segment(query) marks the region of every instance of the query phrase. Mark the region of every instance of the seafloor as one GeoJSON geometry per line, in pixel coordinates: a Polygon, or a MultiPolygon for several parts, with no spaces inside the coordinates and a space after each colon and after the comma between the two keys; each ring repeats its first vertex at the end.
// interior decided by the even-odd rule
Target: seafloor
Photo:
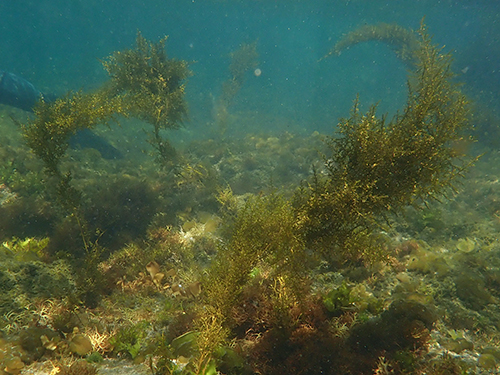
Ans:
{"type": "MultiPolygon", "coordinates": [[[[0,234],[3,244],[0,248],[0,374],[87,374],[144,374],[158,371],[160,361],[170,360],[172,373],[180,373],[195,351],[190,337],[197,301],[203,293],[203,274],[218,250],[225,229],[219,196],[230,189],[237,201],[243,202],[249,194],[264,195],[278,192],[289,198],[300,184],[311,175],[314,167],[321,173],[323,136],[316,132],[259,133],[180,142],[176,145],[183,167],[174,171],[160,169],[151,157],[141,129],[128,121],[119,129],[97,129],[126,154],[119,160],[104,160],[95,149],[71,150],[63,168],[72,170],[73,182],[84,195],[83,215],[89,224],[90,239],[103,250],[93,258],[82,243],[81,228],[61,211],[50,192],[50,179],[43,172],[43,167],[24,144],[17,124],[10,117],[23,118],[24,113],[2,106],[0,122],[0,234]],[[82,271],[91,260],[99,274],[82,271]]],[[[265,283],[269,270],[259,268],[233,317],[237,325],[224,353],[219,359],[222,373],[272,373],[301,364],[297,357],[321,351],[329,342],[317,331],[328,330],[335,351],[317,359],[319,368],[329,361],[341,366],[343,362],[335,358],[356,351],[356,361],[366,357],[374,373],[495,374],[500,363],[500,244],[497,237],[500,229],[500,152],[477,143],[468,145],[470,154],[482,155],[447,196],[387,219],[380,230],[387,243],[386,255],[375,262],[317,263],[309,276],[312,281],[309,312],[297,315],[291,347],[270,349],[267,334],[272,316],[264,309],[269,300],[259,294],[271,287],[265,283]],[[305,337],[318,338],[311,349],[305,337]],[[399,335],[404,338],[393,343],[390,337],[399,335]]],[[[233,114],[235,123],[246,114],[233,114]]]]}

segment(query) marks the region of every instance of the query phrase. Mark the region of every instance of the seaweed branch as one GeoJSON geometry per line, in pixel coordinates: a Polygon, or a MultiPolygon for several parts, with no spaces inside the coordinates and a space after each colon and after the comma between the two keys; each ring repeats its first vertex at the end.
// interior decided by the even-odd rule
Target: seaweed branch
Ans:
{"type": "Polygon", "coordinates": [[[417,36],[413,31],[396,24],[379,23],[375,25],[364,25],[344,35],[326,55],[321,59],[324,59],[332,55],[339,55],[345,50],[356,44],[371,41],[381,41],[391,46],[394,50],[397,56],[410,65],[415,62],[415,52],[419,50],[420,44],[417,36]]]}
{"type": "Polygon", "coordinates": [[[187,107],[184,97],[185,88],[183,83],[191,74],[186,61],[168,58],[165,49],[166,37],[156,43],[149,42],[138,32],[135,49],[116,52],[103,62],[104,67],[112,79],[106,89],[111,97],[122,96],[123,104],[131,116],[138,118],[153,125],[150,142],[158,154],[158,161],[164,164],[171,164],[175,157],[175,150],[161,134],[162,129],[178,129],[187,115],[187,107]]]}
{"type": "MultiPolygon", "coordinates": [[[[411,40],[415,67],[408,80],[408,101],[402,112],[390,121],[377,116],[375,105],[365,114],[360,113],[357,100],[349,118],[340,120],[338,134],[328,138],[329,155],[325,156],[327,176],[312,182],[309,192],[298,199],[298,216],[300,225],[309,243],[322,248],[331,248],[331,244],[335,244],[336,251],[356,257],[366,253],[366,234],[371,233],[381,219],[393,212],[399,212],[403,207],[437,197],[453,185],[455,178],[460,175],[469,164],[460,161],[463,156],[451,143],[463,139],[462,135],[469,126],[469,108],[467,100],[453,81],[454,75],[450,68],[451,57],[432,44],[432,40],[423,24],[415,38],[419,37],[418,45],[409,37],[404,38],[411,40]],[[359,240],[351,241],[357,237],[365,239],[356,245],[359,240]]],[[[408,35],[398,27],[399,35],[408,35]]]]}

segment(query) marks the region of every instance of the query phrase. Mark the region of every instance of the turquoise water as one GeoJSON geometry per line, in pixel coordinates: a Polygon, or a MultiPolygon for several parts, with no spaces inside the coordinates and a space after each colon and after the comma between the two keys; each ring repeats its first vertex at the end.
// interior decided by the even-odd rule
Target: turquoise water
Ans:
{"type": "MultiPolygon", "coordinates": [[[[201,365],[194,350],[197,337],[216,341],[204,365],[227,374],[239,374],[240,361],[259,374],[303,373],[354,374],[393,373],[442,374],[454,364],[459,373],[486,374],[500,367],[500,309],[500,201],[499,180],[500,8],[499,1],[377,0],[218,0],[84,0],[0,1],[0,68],[27,79],[44,93],[91,92],[110,82],[101,62],[117,51],[135,48],[137,32],[153,43],[168,35],[167,57],[188,61],[192,75],[185,81],[185,98],[190,112],[180,130],[164,130],[148,144],[159,124],[138,110],[145,96],[103,96],[88,106],[87,95],[69,97],[69,110],[45,122],[42,109],[33,114],[0,104],[0,368],[67,356],[75,338],[105,337],[94,350],[104,357],[161,358],[176,368],[201,365]],[[324,58],[341,38],[365,25],[396,24],[415,31],[423,18],[434,41],[454,57],[453,69],[472,103],[475,145],[463,141],[454,133],[464,117],[461,97],[445,105],[449,93],[433,85],[447,80],[428,79],[425,89],[438,91],[428,107],[426,90],[411,107],[406,104],[409,67],[386,42],[362,42],[324,58]],[[325,147],[325,135],[332,135],[339,118],[348,117],[357,94],[363,111],[376,104],[379,114],[408,109],[395,132],[382,133],[356,125],[354,131],[325,147]],[[449,165],[453,153],[485,154],[442,202],[433,202],[434,194],[457,170],[449,165]],[[236,52],[255,44],[258,58],[241,82],[230,74],[236,52]],[[117,112],[119,106],[135,116],[119,117],[122,126],[94,126],[95,108],[117,112]],[[422,210],[401,209],[401,216],[391,215],[394,211],[420,197],[431,200],[422,210]],[[80,125],[88,137],[66,150],[65,141],[80,125]],[[172,141],[178,153],[156,153],[165,139],[172,141]],[[19,331],[41,342],[19,341],[28,358],[16,346],[19,331]],[[223,342],[235,342],[233,355],[223,342]],[[112,147],[118,157],[102,152],[112,147]],[[202,323],[212,314],[214,323],[202,323]]],[[[429,71],[441,73],[440,66],[422,72],[424,82],[429,71]]],[[[161,107],[150,105],[147,115],[161,107]]]]}
{"type": "Polygon", "coordinates": [[[347,115],[357,93],[364,105],[379,103],[380,111],[393,113],[404,104],[406,96],[406,68],[388,47],[374,42],[355,46],[340,56],[319,61],[343,34],[361,25],[381,22],[394,23],[416,29],[423,17],[436,41],[455,54],[457,72],[465,71],[461,78],[466,84],[469,92],[494,106],[494,99],[499,93],[500,73],[497,66],[500,59],[498,12],[500,7],[497,1],[383,1],[377,0],[307,1],[293,0],[271,1],[149,0],[140,2],[132,0],[92,1],[4,1],[0,5],[2,37],[0,41],[0,68],[21,75],[43,90],[62,94],[68,90],[93,89],[107,78],[99,62],[115,51],[132,47],[138,30],[147,38],[154,41],[168,34],[167,51],[171,57],[192,61],[191,68],[194,73],[187,83],[186,91],[190,109],[190,118],[185,127],[196,131],[212,116],[213,101],[220,93],[222,82],[228,78],[229,54],[242,44],[256,41],[262,75],[258,77],[249,74],[233,110],[249,111],[272,118],[279,117],[284,121],[276,121],[276,127],[304,127],[308,130],[329,131],[339,117],[347,115]]]}

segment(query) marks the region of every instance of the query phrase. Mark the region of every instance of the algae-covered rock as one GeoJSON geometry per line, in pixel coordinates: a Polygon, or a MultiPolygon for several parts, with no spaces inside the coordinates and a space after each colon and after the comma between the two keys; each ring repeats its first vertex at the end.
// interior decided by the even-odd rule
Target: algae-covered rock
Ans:
{"type": "Polygon", "coordinates": [[[448,275],[451,271],[451,267],[449,263],[442,253],[441,255],[433,249],[419,248],[412,252],[412,257],[409,262],[407,266],[408,270],[412,270],[424,273],[428,273],[435,274],[439,276],[444,276],[448,275]]]}
{"type": "Polygon", "coordinates": [[[3,371],[7,374],[11,375],[15,375],[20,374],[22,369],[24,368],[24,364],[21,359],[20,357],[15,356],[3,361],[5,366],[3,371]]]}
{"type": "Polygon", "coordinates": [[[96,228],[99,232],[99,244],[115,251],[129,241],[135,240],[145,235],[148,226],[160,206],[159,192],[154,190],[149,183],[132,176],[125,175],[109,179],[103,179],[98,183],[88,187],[86,192],[89,197],[89,201],[82,210],[85,218],[90,228],[96,228]]]}
{"type": "Polygon", "coordinates": [[[32,327],[24,330],[20,333],[19,338],[19,343],[26,353],[27,358],[31,361],[37,361],[46,353],[47,349],[45,340],[51,341],[55,341],[59,338],[59,334],[47,328],[36,327],[32,327]]]}
{"type": "Polygon", "coordinates": [[[60,366],[58,374],[61,375],[93,375],[97,374],[97,370],[95,366],[91,364],[84,360],[79,360],[75,362],[70,366],[60,366]]]}
{"type": "Polygon", "coordinates": [[[500,348],[499,348],[492,346],[488,346],[484,348],[481,351],[482,354],[490,354],[494,356],[496,360],[496,361],[500,361],[500,348]]]}
{"type": "Polygon", "coordinates": [[[455,283],[458,296],[467,306],[475,310],[480,310],[490,303],[493,303],[495,300],[491,293],[487,290],[484,278],[478,273],[471,271],[467,272],[464,269],[460,274],[455,277],[455,283]]]}
{"type": "Polygon", "coordinates": [[[475,248],[476,246],[475,241],[469,238],[463,238],[459,240],[458,241],[456,246],[458,250],[464,253],[468,253],[472,252],[475,248]]]}
{"type": "Polygon", "coordinates": [[[80,356],[85,356],[85,355],[90,353],[93,349],[93,347],[91,341],[88,336],[81,334],[75,334],[72,338],[69,343],[69,347],[72,353],[76,354],[80,356]]]}
{"type": "Polygon", "coordinates": [[[364,323],[354,327],[348,341],[353,349],[357,351],[375,352],[382,351],[402,350],[416,348],[423,346],[429,338],[429,334],[437,318],[437,316],[432,306],[428,306],[412,301],[399,300],[392,303],[388,310],[384,312],[379,316],[371,319],[364,323]]]}
{"type": "Polygon", "coordinates": [[[479,355],[478,362],[478,366],[484,369],[492,370],[496,368],[497,366],[497,362],[495,356],[491,354],[486,353],[479,355]]]}
{"type": "Polygon", "coordinates": [[[474,349],[474,345],[471,341],[464,338],[454,338],[456,339],[451,339],[446,342],[443,343],[443,346],[447,349],[456,353],[460,353],[465,350],[472,350],[474,349]]]}
{"type": "Polygon", "coordinates": [[[62,260],[59,260],[49,264],[39,261],[20,262],[13,259],[8,259],[0,263],[0,314],[6,314],[13,311],[19,311],[25,308],[24,304],[32,298],[40,298],[44,299],[55,298],[63,298],[72,295],[76,289],[76,285],[70,268],[68,264],[62,260]]]}

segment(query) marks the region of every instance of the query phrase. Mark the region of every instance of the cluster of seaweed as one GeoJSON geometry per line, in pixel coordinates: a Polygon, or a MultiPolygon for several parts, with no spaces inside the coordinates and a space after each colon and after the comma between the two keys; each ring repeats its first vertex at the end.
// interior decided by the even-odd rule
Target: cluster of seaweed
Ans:
{"type": "Polygon", "coordinates": [[[34,109],[35,117],[23,126],[23,131],[26,142],[36,156],[43,162],[48,175],[55,178],[59,182],[58,187],[59,192],[58,197],[63,207],[71,213],[80,203],[80,192],[70,185],[71,172],[64,173],[60,169],[61,160],[65,155],[69,146],[69,138],[77,132],[86,129],[91,129],[102,123],[108,124],[113,119],[115,115],[123,112],[120,102],[116,99],[110,98],[102,93],[88,94],[78,92],[68,94],[52,103],[40,101],[34,109]]]}
{"type": "MultiPolygon", "coordinates": [[[[466,99],[453,80],[453,74],[450,68],[451,58],[434,46],[423,25],[419,32],[418,47],[411,47],[415,68],[408,81],[409,95],[405,109],[390,121],[376,116],[376,108],[372,107],[366,114],[360,114],[356,103],[350,117],[340,122],[338,134],[328,139],[329,154],[324,155],[326,173],[318,174],[298,191],[291,203],[278,195],[251,197],[233,217],[229,238],[220,249],[204,281],[203,303],[195,321],[197,352],[186,368],[187,373],[210,374],[216,363],[223,361],[219,348],[232,339],[241,323],[234,315],[246,290],[251,286],[255,269],[266,269],[265,284],[274,285],[263,292],[271,295],[261,309],[271,308],[274,313],[260,330],[261,339],[250,351],[258,360],[267,361],[266,373],[293,372],[298,364],[293,361],[298,349],[290,350],[304,326],[313,327],[316,333],[302,337],[300,355],[309,354],[306,347],[313,344],[309,340],[318,340],[326,345],[328,353],[316,354],[317,366],[327,373],[337,373],[337,370],[323,368],[327,362],[336,363],[347,371],[370,372],[385,349],[387,356],[394,349],[423,348],[436,317],[423,303],[412,301],[395,302],[378,320],[357,326],[346,343],[340,344],[329,334],[322,334],[321,324],[314,317],[298,318],[292,311],[308,305],[309,313],[315,304],[307,303],[310,267],[320,259],[334,260],[342,263],[349,259],[374,261],[383,255],[384,244],[377,233],[384,219],[410,205],[417,205],[442,195],[469,164],[458,162],[463,155],[450,144],[461,139],[468,126],[468,108],[466,99]],[[350,365],[330,353],[336,350],[351,357],[371,346],[375,348],[367,350],[363,365],[350,365]],[[271,340],[264,354],[258,348],[265,340],[271,340]]],[[[410,370],[400,359],[399,370],[410,370]]],[[[302,370],[311,369],[310,365],[303,364],[302,370]]],[[[232,198],[226,194],[225,199],[230,203],[232,198]]],[[[394,355],[391,360],[399,362],[394,355]]]]}
{"type": "Polygon", "coordinates": [[[452,185],[452,181],[463,172],[467,164],[455,164],[461,155],[459,149],[450,146],[450,142],[459,142],[468,126],[469,115],[466,98],[452,81],[453,73],[450,69],[451,56],[440,54],[439,49],[432,47],[430,37],[421,29],[421,47],[413,53],[416,68],[408,80],[409,92],[406,107],[390,121],[376,116],[376,108],[372,107],[365,115],[360,113],[356,102],[350,117],[340,122],[338,136],[328,138],[330,153],[324,156],[326,163],[327,177],[316,175],[313,183],[303,190],[298,199],[300,225],[309,243],[314,246],[335,247],[346,254],[357,255],[368,245],[352,239],[365,238],[368,232],[373,233],[373,225],[392,212],[398,212],[404,207],[426,199],[434,199],[452,185]]]}
{"type": "Polygon", "coordinates": [[[168,141],[159,133],[163,129],[175,129],[179,128],[187,114],[187,107],[184,98],[184,81],[190,74],[187,62],[168,58],[165,51],[166,37],[156,43],[150,43],[138,32],[135,49],[116,52],[102,63],[112,79],[105,91],[112,97],[121,98],[121,103],[130,115],[145,121],[153,125],[150,142],[157,152],[159,161],[170,166],[175,156],[175,151],[168,141]]]}
{"type": "Polygon", "coordinates": [[[158,152],[160,160],[171,162],[173,150],[166,139],[163,139],[160,133],[161,129],[178,129],[187,113],[187,108],[184,98],[184,89],[183,82],[190,74],[186,62],[168,58],[165,49],[166,38],[156,43],[149,42],[138,32],[135,49],[116,52],[102,63],[112,79],[92,94],[70,93],[54,102],[41,101],[34,109],[35,117],[27,122],[23,127],[27,144],[44,163],[49,174],[62,177],[58,168],[61,160],[67,151],[69,138],[80,130],[93,128],[99,124],[108,124],[118,116],[132,116],[150,123],[154,126],[151,142],[158,152]]]}
{"type": "MultiPolygon", "coordinates": [[[[99,273],[97,269],[103,250],[97,243],[99,233],[95,239],[82,206],[83,192],[72,185],[71,171],[61,171],[61,162],[67,152],[70,137],[78,132],[95,128],[99,124],[109,125],[120,116],[132,116],[151,123],[154,127],[151,138],[151,143],[158,153],[157,159],[162,166],[174,166],[174,151],[167,140],[162,137],[160,130],[168,128],[178,128],[187,112],[183,82],[190,75],[186,62],[168,58],[165,49],[166,38],[156,43],[150,43],[138,32],[136,48],[112,54],[103,64],[112,79],[93,93],[85,94],[81,92],[71,93],[52,102],[40,101],[34,108],[34,117],[29,119],[23,126],[23,133],[27,144],[33,152],[44,164],[47,175],[53,182],[56,198],[65,212],[75,221],[80,231],[85,251],[86,263],[80,284],[86,289],[85,294],[89,296],[96,295],[99,288],[99,273]]],[[[104,228],[95,228],[100,232],[104,228]]]]}
{"type": "MultiPolygon", "coordinates": [[[[375,106],[362,115],[356,101],[350,117],[340,121],[337,134],[327,138],[323,167],[299,188],[291,200],[279,192],[238,197],[229,189],[221,189],[218,198],[223,225],[217,237],[210,237],[216,220],[206,219],[202,225],[187,220],[179,233],[161,227],[150,231],[147,243],[132,243],[111,255],[106,262],[102,262],[103,248],[97,243],[102,233],[92,242],[87,231],[96,209],[82,208],[82,193],[71,186],[71,174],[61,171],[61,162],[67,150],[69,136],[77,131],[115,120],[117,116],[133,116],[154,125],[151,140],[164,166],[172,160],[171,147],[159,133],[163,129],[178,127],[186,113],[183,82],[189,74],[185,62],[167,59],[164,49],[165,40],[150,45],[139,33],[136,49],[116,53],[103,63],[112,78],[102,89],[92,94],[75,93],[51,103],[40,103],[24,131],[29,146],[44,163],[49,176],[55,178],[60,201],[81,230],[86,252],[85,266],[76,280],[86,288],[80,297],[93,307],[100,292],[121,289],[124,305],[157,303],[164,306],[155,310],[148,306],[146,316],[155,315],[162,328],[157,331],[142,317],[118,330],[111,342],[114,349],[104,348],[101,353],[123,353],[135,360],[148,360],[154,374],[183,374],[310,373],[410,373],[417,370],[419,355],[426,347],[437,317],[430,302],[405,294],[387,307],[382,299],[371,295],[364,284],[353,286],[346,282],[324,293],[315,294],[312,287],[314,272],[322,265],[334,270],[337,265],[350,261],[369,264],[389,257],[380,230],[393,213],[399,213],[406,207],[435,199],[446,192],[469,164],[462,161],[460,149],[453,147],[468,127],[468,103],[453,80],[451,58],[434,45],[423,25],[417,35],[398,26],[379,25],[354,31],[338,49],[373,38],[405,45],[401,56],[408,54],[414,69],[408,80],[408,99],[405,108],[391,120],[377,116],[375,106]],[[193,233],[202,227],[205,241],[196,242],[193,233]],[[170,296],[153,302],[152,296],[170,296]]],[[[121,186],[138,185],[144,194],[146,210],[130,213],[142,217],[146,228],[157,203],[150,187],[135,179],[123,177],[103,192],[110,205],[104,209],[110,214],[92,226],[102,227],[107,222],[118,223],[121,219],[112,206],[128,199],[117,194],[121,186]]],[[[234,55],[230,69],[233,77],[228,83],[222,98],[226,108],[241,87],[246,69],[255,65],[256,51],[253,43],[234,55]]],[[[200,164],[177,168],[183,184],[174,191],[190,193],[204,184],[216,185],[207,168],[200,164]]],[[[444,368],[460,371],[459,364],[444,361],[427,372],[436,374],[444,368]]],[[[71,330],[71,323],[64,322],[64,332],[71,330]]],[[[39,346],[50,345],[53,341],[47,338],[39,346]]]]}

